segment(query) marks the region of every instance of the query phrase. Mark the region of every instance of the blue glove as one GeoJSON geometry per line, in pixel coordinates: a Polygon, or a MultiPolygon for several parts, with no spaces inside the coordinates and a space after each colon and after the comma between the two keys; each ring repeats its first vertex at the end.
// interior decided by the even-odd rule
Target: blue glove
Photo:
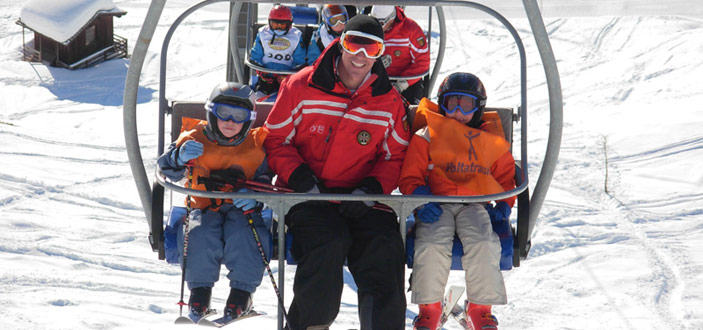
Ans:
{"type": "Polygon", "coordinates": [[[507,203],[503,201],[498,201],[494,207],[491,203],[484,205],[489,215],[492,222],[498,222],[509,218],[511,213],[511,207],[507,203]]]}
{"type": "MultiPolygon", "coordinates": [[[[443,211],[437,202],[432,202],[426,204],[416,212],[416,218],[425,223],[433,223],[437,221],[439,217],[443,212],[443,211]]],[[[412,195],[432,195],[431,191],[429,186],[423,185],[424,186],[419,186],[413,191],[412,195]]]]}
{"type": "MultiPolygon", "coordinates": [[[[252,210],[255,206],[256,208],[257,201],[253,199],[237,198],[238,199],[233,199],[233,203],[235,207],[239,208],[244,211],[252,210]]],[[[241,192],[251,192],[247,188],[243,188],[238,191],[241,192]]]]}
{"type": "Polygon", "coordinates": [[[429,186],[424,185],[426,186],[419,186],[413,191],[412,195],[432,195],[429,186]]]}
{"type": "Polygon", "coordinates": [[[425,223],[432,223],[436,222],[439,218],[443,211],[438,203],[434,202],[431,202],[426,204],[420,209],[416,212],[416,217],[420,220],[425,223]]]}
{"type": "Polygon", "coordinates": [[[203,154],[203,144],[199,142],[192,140],[188,140],[181,145],[178,149],[178,152],[173,152],[172,157],[175,157],[176,154],[178,154],[178,158],[176,164],[178,166],[184,166],[187,162],[200,156],[203,154]]]}

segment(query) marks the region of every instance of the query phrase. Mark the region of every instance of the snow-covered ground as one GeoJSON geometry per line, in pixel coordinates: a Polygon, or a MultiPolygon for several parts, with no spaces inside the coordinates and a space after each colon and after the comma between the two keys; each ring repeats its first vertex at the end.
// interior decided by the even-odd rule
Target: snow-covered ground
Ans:
{"type": "MultiPolygon", "coordinates": [[[[564,133],[559,163],[536,229],[529,257],[520,267],[505,273],[510,304],[494,308],[503,329],[703,329],[703,116],[703,59],[703,19],[679,16],[576,16],[545,19],[561,74],[564,99],[564,133]],[[608,168],[608,195],[604,190],[606,155],[608,168]]],[[[146,241],[147,227],[125,153],[122,120],[122,95],[128,59],[111,60],[89,69],[70,71],[21,61],[22,29],[14,24],[21,10],[21,2],[0,0],[0,246],[0,329],[130,329],[171,328],[178,311],[180,268],[158,260],[146,241]]],[[[447,12],[450,36],[440,79],[452,71],[470,71],[480,76],[488,89],[489,105],[514,107],[519,103],[518,62],[512,38],[494,19],[466,19],[460,9],[447,12]]],[[[227,19],[223,5],[213,5],[191,15],[177,32],[169,48],[168,99],[203,100],[215,84],[224,79],[227,19]]],[[[138,101],[140,139],[148,173],[153,173],[155,153],[159,47],[169,26],[192,1],[168,0],[142,72],[138,101]]],[[[529,170],[532,187],[536,182],[546,146],[549,112],[544,74],[527,21],[519,16],[511,20],[525,42],[528,54],[529,170]]],[[[276,297],[267,276],[255,296],[255,307],[268,315],[239,322],[232,329],[276,329],[276,297]]],[[[127,37],[133,48],[148,6],[148,1],[116,0],[115,4],[129,14],[115,20],[117,34],[127,37]]],[[[355,287],[349,274],[340,313],[332,329],[358,328],[355,287]]],[[[228,291],[226,281],[219,281],[214,291],[213,306],[221,309],[228,291]]],[[[286,266],[286,303],[290,303],[295,266],[286,266]]],[[[409,303],[406,322],[409,329],[418,307],[409,303]]],[[[452,272],[449,284],[463,285],[463,273],[452,272]]],[[[412,8],[410,13],[423,22],[426,11],[412,8]]],[[[700,12],[698,1],[689,1],[693,13],[700,12]]],[[[444,329],[459,329],[457,324],[449,320],[444,329]]]]}

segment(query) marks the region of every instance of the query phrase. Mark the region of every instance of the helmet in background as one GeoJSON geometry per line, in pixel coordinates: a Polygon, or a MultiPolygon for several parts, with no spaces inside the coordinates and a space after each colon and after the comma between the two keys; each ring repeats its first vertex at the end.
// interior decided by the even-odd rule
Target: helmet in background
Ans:
{"type": "Polygon", "coordinates": [[[335,33],[331,28],[337,24],[345,24],[349,21],[349,16],[345,6],[341,5],[334,5],[328,4],[324,5],[321,11],[321,19],[325,24],[329,32],[335,35],[339,35],[342,33],[335,33]]]}
{"type": "MultiPolygon", "coordinates": [[[[478,77],[470,73],[457,72],[449,75],[443,80],[439,87],[437,96],[440,103],[441,103],[445,94],[452,92],[458,92],[470,94],[476,97],[479,101],[477,110],[468,125],[473,128],[479,128],[482,121],[482,117],[485,107],[487,97],[484,85],[478,77]]],[[[444,115],[446,115],[445,111],[440,106],[440,112],[444,115]]]]}
{"type": "Polygon", "coordinates": [[[288,32],[292,26],[293,20],[293,15],[291,9],[284,5],[274,5],[269,13],[268,19],[269,27],[273,30],[279,30],[283,31],[288,32]],[[281,25],[279,29],[277,25],[281,25]]]}
{"type": "Polygon", "coordinates": [[[382,26],[385,32],[388,30],[394,21],[396,17],[396,7],[387,5],[374,5],[371,10],[370,15],[371,16],[377,19],[382,26]]]}
{"type": "Polygon", "coordinates": [[[205,108],[207,112],[207,127],[206,132],[209,138],[215,140],[218,144],[223,145],[231,146],[240,144],[246,138],[253,123],[256,118],[256,113],[254,109],[255,101],[254,92],[246,85],[234,82],[224,82],[217,85],[212,91],[206,103],[205,108]],[[239,133],[232,137],[225,137],[219,129],[217,125],[217,117],[213,112],[213,103],[231,105],[248,109],[251,111],[250,118],[243,126],[239,133]]]}

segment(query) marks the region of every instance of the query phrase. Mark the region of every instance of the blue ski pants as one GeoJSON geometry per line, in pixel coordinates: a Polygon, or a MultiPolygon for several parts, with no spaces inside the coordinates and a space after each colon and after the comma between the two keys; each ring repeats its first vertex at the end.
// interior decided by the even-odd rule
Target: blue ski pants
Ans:
{"type": "MultiPolygon", "coordinates": [[[[271,236],[270,229],[263,221],[260,212],[253,212],[245,216],[242,211],[231,204],[223,204],[217,211],[207,210],[192,210],[190,218],[185,276],[189,289],[200,287],[212,287],[219,278],[222,263],[229,270],[227,276],[230,282],[230,287],[253,293],[261,283],[265,266],[252,231],[248,222],[248,216],[252,216],[254,224],[268,261],[271,255],[271,236]]],[[[181,251],[181,265],[183,265],[183,254],[184,232],[179,232],[179,247],[181,251]]]]}

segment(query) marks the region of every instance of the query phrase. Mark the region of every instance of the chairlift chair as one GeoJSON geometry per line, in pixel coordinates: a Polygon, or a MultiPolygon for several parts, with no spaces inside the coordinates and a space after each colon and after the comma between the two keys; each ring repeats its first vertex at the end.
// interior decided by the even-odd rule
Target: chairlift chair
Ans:
{"type": "MultiPolygon", "coordinates": [[[[430,86],[434,83],[441,67],[446,41],[446,33],[443,6],[460,6],[473,8],[484,12],[499,20],[515,39],[520,57],[521,104],[516,114],[510,109],[496,109],[501,115],[507,139],[512,143],[512,124],[514,119],[519,119],[521,126],[521,150],[516,172],[517,188],[504,193],[480,196],[450,196],[348,195],[323,194],[312,196],[297,194],[228,193],[191,190],[165,180],[158,175],[150,186],[139,146],[136,122],[136,104],[139,79],[149,43],[155,30],[166,0],[152,0],[133,52],[125,84],[123,121],[127,152],[149,229],[149,241],[152,248],[163,260],[163,221],[164,189],[209,198],[254,198],[270,205],[278,215],[284,215],[293,205],[306,200],[359,200],[380,201],[392,207],[400,217],[401,233],[405,239],[405,219],[414,208],[429,201],[461,203],[483,202],[518,195],[514,265],[519,266],[520,260],[527,257],[531,244],[530,239],[554,171],[561,141],[562,117],[563,107],[560,82],[556,63],[541,15],[535,0],[522,0],[544,67],[549,95],[550,113],[550,127],[548,145],[539,177],[531,197],[528,190],[527,161],[527,150],[526,63],[524,47],[518,33],[507,20],[496,11],[484,5],[468,1],[431,1],[413,0],[405,1],[405,6],[419,6],[435,8],[440,25],[440,42],[437,58],[430,76],[430,86]]],[[[205,0],[190,7],[173,22],[162,45],[160,74],[159,103],[159,121],[157,157],[164,152],[165,140],[165,116],[169,113],[172,117],[171,141],[177,137],[182,116],[195,117],[204,115],[202,103],[176,101],[169,105],[165,97],[166,63],[168,45],[175,30],[184,19],[194,11],[211,4],[232,1],[230,17],[230,56],[227,60],[234,68],[228,74],[231,80],[244,82],[244,67],[247,62],[240,57],[235,37],[241,26],[238,21],[241,15],[242,2],[227,0],[205,0]]],[[[284,283],[285,249],[284,225],[281,220],[278,229],[278,240],[279,280],[282,291],[284,283]]],[[[256,103],[256,109],[259,114],[256,125],[261,126],[272,106],[270,102],[256,103]]],[[[394,5],[393,1],[379,0],[373,2],[345,0],[343,4],[358,6],[376,4],[394,5]]],[[[272,2],[255,0],[247,3],[249,16],[252,11],[252,4],[272,2]]],[[[308,4],[336,3],[334,1],[307,0],[308,4]]],[[[283,328],[283,318],[279,312],[278,330],[283,328]]],[[[248,27],[252,20],[244,23],[247,31],[254,31],[248,27]]]]}

